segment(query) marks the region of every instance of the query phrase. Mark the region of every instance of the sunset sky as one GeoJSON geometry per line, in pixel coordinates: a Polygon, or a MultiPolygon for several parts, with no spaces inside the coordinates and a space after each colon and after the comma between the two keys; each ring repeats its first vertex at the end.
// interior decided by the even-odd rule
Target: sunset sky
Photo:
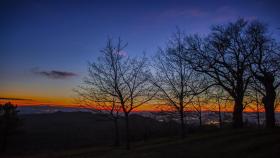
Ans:
{"type": "Polygon", "coordinates": [[[280,0],[221,0],[211,1],[165,0],[129,0],[125,1],[110,0],[7,0],[1,0],[0,5],[0,18],[1,22],[0,27],[0,98],[2,102],[10,100],[21,105],[70,105],[74,104],[73,99],[76,95],[73,91],[81,82],[82,78],[87,75],[87,62],[95,60],[100,54],[99,50],[104,46],[107,37],[120,37],[129,43],[126,52],[132,56],[136,56],[144,52],[149,56],[153,56],[159,46],[163,46],[168,39],[178,26],[187,33],[197,33],[203,35],[209,32],[210,26],[214,24],[222,24],[243,17],[248,20],[258,19],[268,24],[275,38],[279,38],[280,32],[279,8],[280,4],[280,0]]]}

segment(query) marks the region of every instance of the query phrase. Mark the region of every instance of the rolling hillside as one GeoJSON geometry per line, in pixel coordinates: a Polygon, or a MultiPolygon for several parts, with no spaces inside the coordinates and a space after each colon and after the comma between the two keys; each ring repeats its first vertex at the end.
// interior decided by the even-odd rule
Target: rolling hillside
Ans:
{"type": "Polygon", "coordinates": [[[55,152],[44,152],[40,154],[14,156],[14,158],[24,157],[29,158],[41,157],[44,158],[50,157],[59,158],[130,158],[168,158],[172,157],[181,158],[234,158],[279,158],[280,150],[280,129],[268,130],[245,129],[239,130],[231,130],[215,130],[200,132],[193,134],[189,134],[187,138],[183,140],[176,138],[162,138],[146,141],[134,142],[132,150],[128,151],[124,149],[124,147],[117,148],[111,147],[87,147],[78,149],[55,152]]]}

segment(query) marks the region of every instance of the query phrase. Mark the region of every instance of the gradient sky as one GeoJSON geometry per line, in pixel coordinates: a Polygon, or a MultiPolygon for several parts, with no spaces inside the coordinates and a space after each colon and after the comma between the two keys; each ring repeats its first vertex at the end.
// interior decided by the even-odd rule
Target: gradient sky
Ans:
{"type": "Polygon", "coordinates": [[[202,35],[207,34],[211,25],[216,24],[222,24],[243,17],[248,20],[258,19],[268,24],[272,32],[278,39],[280,34],[280,1],[266,0],[206,0],[202,1],[198,0],[193,1],[165,0],[132,0],[128,1],[120,0],[63,0],[6,0],[1,0],[0,5],[0,76],[0,98],[12,100],[22,101],[26,104],[73,104],[72,99],[75,93],[71,90],[81,83],[82,78],[87,75],[87,61],[93,61],[100,55],[99,51],[104,45],[107,37],[120,37],[129,43],[126,52],[132,56],[140,54],[144,51],[150,56],[154,55],[159,46],[163,46],[168,39],[178,26],[187,33],[198,33],[202,35]]]}

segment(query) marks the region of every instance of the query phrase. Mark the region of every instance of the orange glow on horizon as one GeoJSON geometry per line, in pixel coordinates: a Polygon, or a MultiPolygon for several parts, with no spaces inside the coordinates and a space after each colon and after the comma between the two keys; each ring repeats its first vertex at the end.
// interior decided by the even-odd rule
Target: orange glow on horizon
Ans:
{"type": "Polygon", "coordinates": [[[10,102],[16,105],[21,106],[39,106],[43,105],[56,106],[69,107],[73,107],[77,105],[72,98],[56,98],[38,97],[32,97],[34,98],[28,97],[28,99],[15,99],[11,98],[10,100],[7,96],[7,99],[0,99],[0,104],[3,104],[7,102],[10,102]]]}
{"type": "MultiPolygon", "coordinates": [[[[30,98],[31,99],[17,99],[0,99],[0,104],[3,104],[7,102],[10,102],[16,105],[21,106],[44,106],[42,105],[54,106],[78,108],[82,108],[80,104],[72,98],[56,98],[36,97],[30,98]]],[[[133,110],[135,112],[143,112],[147,111],[151,112],[170,111],[174,111],[174,108],[171,107],[166,105],[154,104],[146,104],[133,110]]],[[[206,104],[208,105],[203,105],[201,109],[203,111],[218,111],[218,107],[217,105],[215,106],[211,104],[206,104]]],[[[230,105],[220,111],[224,112],[232,112],[233,105],[230,105]]],[[[256,108],[254,107],[252,108],[246,108],[245,107],[244,112],[256,112],[256,108]]],[[[195,111],[195,107],[190,106],[185,109],[185,111],[195,111]]],[[[264,108],[260,108],[260,112],[264,112],[264,108]]],[[[274,111],[279,112],[280,112],[280,108],[278,108],[274,111]]],[[[87,106],[90,107],[94,107],[94,105],[92,106],[87,106]]]]}

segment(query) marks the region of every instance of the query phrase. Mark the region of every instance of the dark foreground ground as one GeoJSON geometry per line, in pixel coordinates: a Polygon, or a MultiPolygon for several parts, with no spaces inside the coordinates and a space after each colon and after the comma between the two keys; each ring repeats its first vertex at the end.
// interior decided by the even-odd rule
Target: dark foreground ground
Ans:
{"type": "Polygon", "coordinates": [[[34,158],[38,157],[73,158],[169,158],[174,157],[178,158],[182,157],[191,158],[259,158],[280,158],[280,129],[272,130],[260,130],[244,129],[242,130],[230,130],[206,132],[191,134],[183,140],[179,140],[178,138],[163,138],[142,142],[135,142],[133,145],[132,150],[126,151],[123,146],[118,148],[110,147],[92,147],[75,150],[69,150],[56,152],[52,152],[21,156],[12,156],[15,157],[30,157],[34,158]]]}
{"type": "Polygon", "coordinates": [[[27,158],[113,158],[176,158],[184,157],[189,158],[280,158],[280,129],[267,130],[261,129],[241,129],[237,130],[231,129],[224,129],[208,128],[194,131],[188,134],[184,141],[176,137],[169,135],[171,133],[163,133],[162,137],[156,134],[161,132],[156,129],[168,130],[160,124],[147,119],[145,124],[150,124],[148,130],[152,127],[159,126],[150,131],[151,138],[143,140],[145,131],[142,129],[144,119],[142,118],[135,118],[134,122],[141,121],[138,123],[134,123],[142,126],[138,127],[134,127],[136,136],[139,135],[133,140],[132,149],[128,151],[124,149],[124,142],[122,142],[122,146],[118,148],[112,146],[111,142],[112,138],[108,129],[109,125],[102,123],[103,127],[100,125],[98,120],[90,118],[90,115],[77,116],[75,113],[75,119],[69,119],[74,117],[72,113],[70,118],[69,114],[61,114],[57,115],[37,116],[35,120],[33,116],[25,116],[26,124],[23,129],[27,131],[18,137],[19,141],[10,144],[10,150],[4,155],[0,155],[1,158],[18,158],[22,157],[27,158]],[[92,123],[90,127],[86,126],[88,123],[92,123]],[[136,131],[140,132],[137,135],[136,131]],[[108,140],[103,138],[108,137],[108,140]],[[60,120],[58,122],[53,120],[60,120]],[[41,122],[45,119],[45,122],[41,122]]]}

